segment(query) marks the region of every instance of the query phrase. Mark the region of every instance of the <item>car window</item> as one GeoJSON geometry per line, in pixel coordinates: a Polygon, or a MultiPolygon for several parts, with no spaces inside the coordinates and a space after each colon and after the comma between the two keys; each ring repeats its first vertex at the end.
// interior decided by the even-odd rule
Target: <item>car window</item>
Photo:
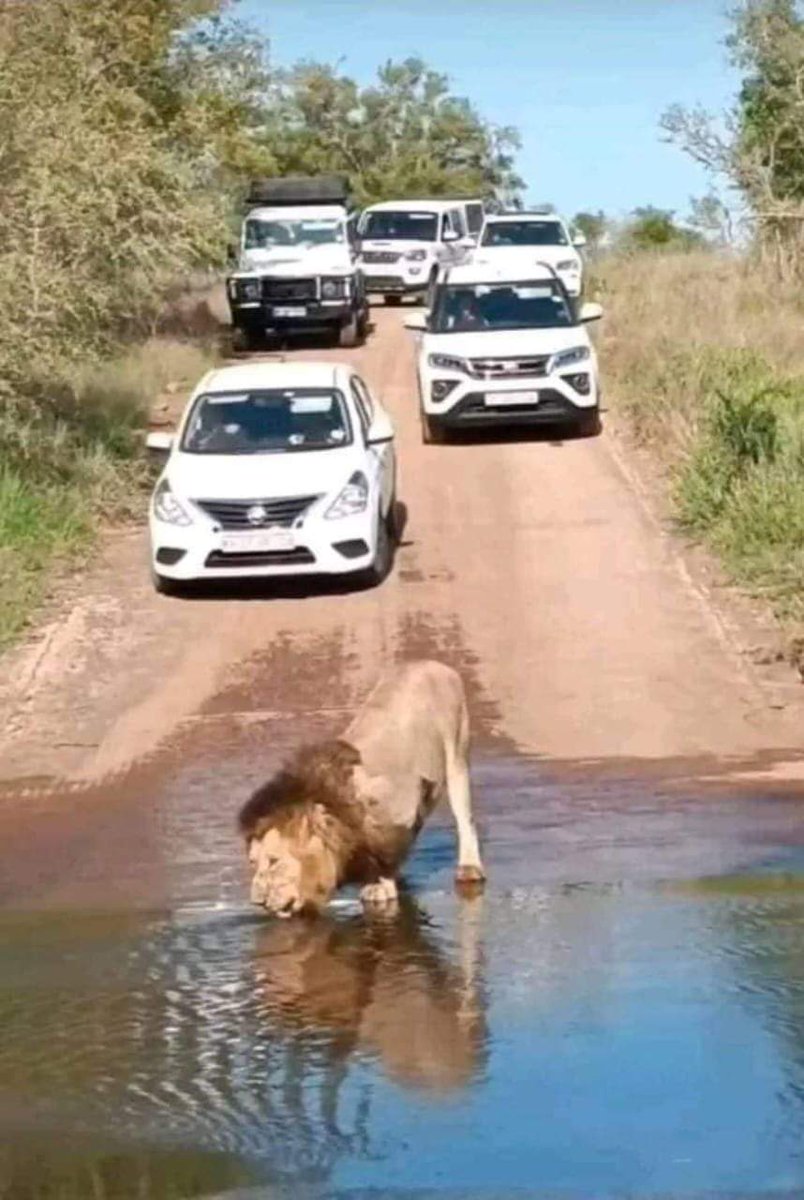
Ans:
{"type": "Polygon", "coordinates": [[[435,241],[438,235],[438,217],[436,213],[425,211],[408,211],[381,210],[367,212],[363,215],[360,228],[361,236],[367,240],[375,239],[382,240],[404,240],[435,241]]]}
{"type": "Polygon", "coordinates": [[[460,209],[452,210],[451,216],[454,229],[458,232],[459,236],[464,237],[466,232],[463,213],[460,209]]]}
{"type": "Polygon", "coordinates": [[[450,212],[443,213],[442,231],[441,235],[442,239],[446,233],[452,231],[452,223],[450,217],[450,212]]]}
{"type": "Polygon", "coordinates": [[[479,233],[483,225],[484,213],[483,206],[480,202],[467,205],[466,213],[468,230],[471,234],[475,235],[479,233]]]}
{"type": "Polygon", "coordinates": [[[353,377],[351,381],[352,392],[355,399],[361,425],[365,436],[373,419],[373,404],[365,384],[357,377],[353,377]]]}
{"type": "Polygon", "coordinates": [[[456,333],[512,329],[568,327],[577,323],[575,311],[561,284],[553,280],[538,280],[480,284],[463,284],[438,288],[430,329],[436,333],[456,333]]]}
{"type": "Polygon", "coordinates": [[[243,455],[333,449],[349,445],[352,439],[350,422],[343,395],[334,389],[308,388],[201,394],[194,403],[182,437],[181,451],[194,454],[243,455]]]}
{"type": "Polygon", "coordinates": [[[561,223],[555,220],[524,219],[517,221],[500,221],[487,223],[482,238],[482,246],[561,246],[569,244],[566,233],[561,223]]]}

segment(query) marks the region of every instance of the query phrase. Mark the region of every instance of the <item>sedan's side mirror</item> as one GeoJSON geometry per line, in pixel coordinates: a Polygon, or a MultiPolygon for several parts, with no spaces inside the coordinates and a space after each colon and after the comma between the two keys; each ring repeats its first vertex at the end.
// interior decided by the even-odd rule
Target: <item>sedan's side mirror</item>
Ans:
{"type": "Polygon", "coordinates": [[[602,317],[604,312],[603,308],[599,303],[593,302],[588,302],[581,305],[579,316],[581,322],[586,323],[598,320],[602,317]]]}
{"type": "Polygon", "coordinates": [[[449,229],[443,232],[442,239],[444,243],[457,243],[460,239],[460,234],[455,230],[449,229]]]}
{"type": "Polygon", "coordinates": [[[394,428],[389,417],[384,413],[377,413],[367,431],[366,440],[367,445],[379,445],[388,443],[394,440],[395,433],[394,428]]]}
{"type": "Polygon", "coordinates": [[[168,454],[173,448],[175,441],[174,435],[164,432],[154,431],[148,433],[146,439],[146,448],[152,452],[168,454]]]}
{"type": "Polygon", "coordinates": [[[587,244],[587,240],[586,235],[579,231],[574,234],[572,241],[573,246],[577,248],[584,248],[587,244]]]}
{"type": "Polygon", "coordinates": [[[427,319],[424,313],[420,312],[413,312],[404,320],[404,327],[415,332],[427,332],[427,319]]]}

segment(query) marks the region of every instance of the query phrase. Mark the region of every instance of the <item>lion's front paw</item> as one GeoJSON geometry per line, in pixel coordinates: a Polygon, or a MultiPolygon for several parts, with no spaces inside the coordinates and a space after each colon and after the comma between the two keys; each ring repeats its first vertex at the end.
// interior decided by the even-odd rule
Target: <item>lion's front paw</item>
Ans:
{"type": "Polygon", "coordinates": [[[486,877],[481,864],[462,864],[457,867],[455,878],[456,885],[459,890],[471,893],[481,890],[484,886],[486,877]]]}
{"type": "Polygon", "coordinates": [[[366,885],[361,889],[361,900],[364,906],[368,907],[385,906],[395,904],[398,898],[397,886],[394,880],[389,878],[384,878],[374,883],[366,885]]]}

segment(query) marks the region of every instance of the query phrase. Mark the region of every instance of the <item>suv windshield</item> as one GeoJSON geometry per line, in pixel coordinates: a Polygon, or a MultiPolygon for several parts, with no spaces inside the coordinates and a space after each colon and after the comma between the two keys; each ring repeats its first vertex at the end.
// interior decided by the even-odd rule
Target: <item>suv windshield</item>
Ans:
{"type": "Polygon", "coordinates": [[[365,215],[360,236],[365,239],[435,241],[438,233],[438,217],[436,213],[420,211],[374,211],[365,215]]]}
{"type": "Polygon", "coordinates": [[[201,395],[195,403],[183,436],[181,449],[187,453],[228,455],[278,453],[339,448],[351,443],[351,429],[342,393],[329,389],[285,389],[242,393],[214,393],[201,395]]]}
{"type": "Polygon", "coordinates": [[[456,333],[498,330],[568,327],[578,323],[570,301],[559,282],[547,279],[530,282],[521,281],[486,284],[464,284],[438,288],[429,329],[436,333],[456,333]]]}
{"type": "Polygon", "coordinates": [[[345,232],[343,222],[337,219],[294,219],[272,220],[250,218],[245,222],[245,249],[272,249],[276,247],[296,247],[340,243],[345,242],[345,232]]]}
{"type": "Polygon", "coordinates": [[[518,221],[491,222],[487,224],[482,239],[482,245],[502,247],[509,246],[546,246],[553,245],[562,246],[570,244],[560,221],[539,221],[530,219],[518,221]]]}

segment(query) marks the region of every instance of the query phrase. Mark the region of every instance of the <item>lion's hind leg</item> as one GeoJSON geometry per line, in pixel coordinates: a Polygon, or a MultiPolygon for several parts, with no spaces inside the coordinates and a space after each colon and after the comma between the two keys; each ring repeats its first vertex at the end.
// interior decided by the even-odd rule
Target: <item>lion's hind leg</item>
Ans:
{"type": "Polygon", "coordinates": [[[457,746],[447,748],[447,784],[448,798],[456,826],[458,842],[458,862],[455,881],[460,884],[481,884],[485,879],[485,872],[482,864],[476,828],[473,819],[471,789],[468,761],[468,718],[464,715],[461,732],[457,746]]]}

